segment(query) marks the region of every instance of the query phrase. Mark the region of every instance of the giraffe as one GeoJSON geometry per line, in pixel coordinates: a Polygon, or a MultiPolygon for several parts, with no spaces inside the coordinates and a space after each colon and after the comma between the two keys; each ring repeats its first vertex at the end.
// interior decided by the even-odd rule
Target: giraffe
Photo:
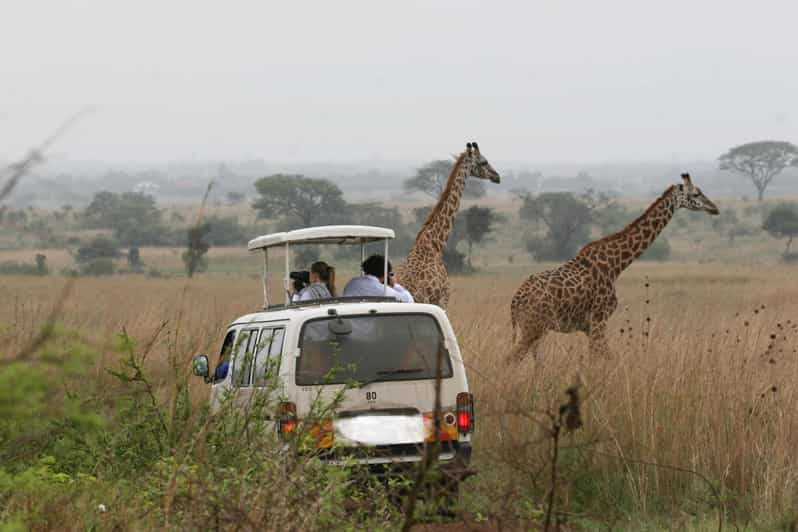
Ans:
{"type": "Polygon", "coordinates": [[[681,175],[683,183],[671,186],[639,217],[619,232],[587,244],[571,259],[558,268],[531,275],[517,290],[511,302],[511,318],[516,344],[510,355],[509,362],[518,362],[532,349],[535,354],[545,334],[551,330],[565,333],[581,331],[588,335],[591,352],[609,357],[610,352],[606,337],[606,323],[618,305],[614,283],[621,273],[647,249],[669,222],[677,209],[682,208],[718,215],[718,208],[692,182],[688,173],[681,175]]]}
{"type": "Polygon", "coordinates": [[[477,142],[471,142],[466,144],[466,150],[457,157],[440,198],[420,230],[406,260],[397,270],[397,278],[412,294],[416,302],[435,304],[446,309],[449,297],[449,281],[447,271],[443,262],[443,251],[453,226],[455,216],[459,208],[467,177],[471,176],[481,179],[487,179],[494,183],[500,183],[500,176],[480,152],[477,142]]]}

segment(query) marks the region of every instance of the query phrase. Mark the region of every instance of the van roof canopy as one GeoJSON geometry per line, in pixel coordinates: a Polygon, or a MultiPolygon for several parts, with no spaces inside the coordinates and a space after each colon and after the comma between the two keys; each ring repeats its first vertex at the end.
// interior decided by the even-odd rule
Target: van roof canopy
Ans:
{"type": "Polygon", "coordinates": [[[253,251],[288,244],[292,245],[307,244],[335,244],[339,245],[358,244],[395,238],[395,232],[391,229],[371,226],[351,225],[331,225],[306,228],[260,236],[249,241],[248,250],[253,251]]]}

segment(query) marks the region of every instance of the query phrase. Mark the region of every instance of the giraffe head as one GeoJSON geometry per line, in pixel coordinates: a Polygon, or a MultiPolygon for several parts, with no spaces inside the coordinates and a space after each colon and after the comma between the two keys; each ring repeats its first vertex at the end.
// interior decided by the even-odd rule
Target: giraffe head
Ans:
{"type": "Polygon", "coordinates": [[[494,183],[500,183],[500,176],[498,173],[481,153],[476,142],[469,142],[463,155],[462,165],[466,176],[472,176],[481,179],[488,179],[494,183]]]}
{"type": "Polygon", "coordinates": [[[719,214],[718,208],[710,199],[706,197],[698,187],[694,186],[688,173],[683,173],[681,176],[683,180],[683,184],[675,186],[673,194],[676,208],[684,208],[695,211],[703,211],[713,215],[719,214]]]}

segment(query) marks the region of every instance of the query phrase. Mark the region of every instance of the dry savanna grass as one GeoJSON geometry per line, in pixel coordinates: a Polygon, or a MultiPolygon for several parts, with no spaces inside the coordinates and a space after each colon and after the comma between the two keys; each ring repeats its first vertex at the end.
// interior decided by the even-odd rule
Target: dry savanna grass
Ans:
{"type": "MultiPolygon", "coordinates": [[[[491,512],[531,494],[549,452],[539,413],[564,402],[563,390],[578,378],[582,383],[584,429],[565,438],[563,445],[574,450],[565,457],[558,490],[562,506],[591,507],[591,500],[603,502],[600,519],[617,523],[627,513],[677,512],[693,510],[712,516],[718,501],[700,476],[667,466],[697,472],[714,485],[729,516],[788,516],[798,495],[798,392],[798,292],[794,269],[773,266],[757,267],[670,263],[665,265],[636,264],[619,280],[620,306],[611,322],[612,360],[595,360],[588,355],[585,336],[549,334],[540,355],[511,368],[504,359],[513,339],[509,321],[509,299],[528,271],[521,268],[455,279],[449,313],[463,353],[478,410],[474,464],[479,473],[470,481],[466,497],[486,497],[491,512]]],[[[138,342],[145,343],[165,321],[165,333],[150,356],[149,366],[163,390],[169,390],[168,352],[178,353],[187,366],[193,353],[217,353],[225,325],[237,316],[260,307],[261,284],[250,276],[202,275],[189,281],[183,278],[157,279],[126,275],[101,279],[78,278],[63,308],[62,322],[99,346],[109,346],[123,328],[138,342]]],[[[4,277],[0,277],[0,327],[5,353],[15,352],[35,335],[67,281],[62,277],[4,277]]],[[[194,401],[203,401],[206,391],[199,381],[192,381],[194,401]]],[[[107,355],[98,368],[115,364],[107,355]]]]}

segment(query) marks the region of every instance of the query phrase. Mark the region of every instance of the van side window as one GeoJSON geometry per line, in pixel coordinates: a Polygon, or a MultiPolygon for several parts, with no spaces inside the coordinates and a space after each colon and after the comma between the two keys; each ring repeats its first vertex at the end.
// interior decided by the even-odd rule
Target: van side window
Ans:
{"type": "Polygon", "coordinates": [[[221,349],[218,363],[214,372],[214,382],[222,381],[227,377],[231,360],[231,357],[237,330],[230,330],[225,337],[221,349]]]}
{"type": "Polygon", "coordinates": [[[256,343],[258,330],[254,329],[249,329],[241,332],[236,343],[235,352],[235,356],[233,364],[233,385],[240,387],[245,387],[250,385],[250,380],[254,350],[256,343]]]}
{"type": "Polygon", "coordinates": [[[266,386],[271,378],[278,374],[281,359],[283,339],[285,330],[281,328],[274,329],[270,328],[264,328],[261,333],[257,354],[255,360],[255,369],[254,386],[266,386]]]}

